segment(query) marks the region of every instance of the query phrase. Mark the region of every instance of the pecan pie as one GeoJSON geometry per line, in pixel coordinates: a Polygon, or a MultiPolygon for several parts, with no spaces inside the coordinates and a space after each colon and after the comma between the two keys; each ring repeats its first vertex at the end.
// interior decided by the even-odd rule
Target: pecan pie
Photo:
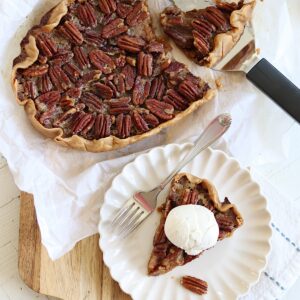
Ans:
{"type": "Polygon", "coordinates": [[[153,244],[153,250],[148,265],[148,275],[160,275],[170,271],[177,266],[181,266],[197,258],[201,253],[197,255],[189,255],[183,250],[177,247],[168,240],[164,231],[164,227],[167,216],[172,209],[178,206],[192,204],[197,205],[201,205],[212,211],[219,226],[219,234],[218,241],[223,239],[232,235],[235,230],[242,225],[243,220],[240,214],[236,208],[226,197],[222,204],[219,200],[217,192],[214,186],[207,179],[201,179],[189,174],[182,173],[175,176],[171,184],[171,187],[165,203],[160,208],[161,216],[160,223],[155,234],[153,244]]]}
{"type": "Polygon", "coordinates": [[[186,55],[198,64],[210,67],[214,65],[231,50],[240,38],[244,30],[245,25],[251,18],[252,12],[255,5],[255,0],[243,1],[229,3],[218,1],[216,6],[211,6],[201,9],[184,12],[176,6],[167,7],[161,14],[161,23],[164,31],[186,55]]]}
{"type": "Polygon", "coordinates": [[[23,105],[32,123],[39,131],[63,145],[94,152],[106,151],[122,147],[157,133],[162,129],[180,119],[213,97],[213,92],[203,80],[192,75],[183,64],[169,58],[163,44],[154,35],[146,2],[137,0],[64,0],[45,15],[38,26],[33,27],[21,43],[21,55],[15,59],[13,71],[13,84],[19,104],[23,105]]]}

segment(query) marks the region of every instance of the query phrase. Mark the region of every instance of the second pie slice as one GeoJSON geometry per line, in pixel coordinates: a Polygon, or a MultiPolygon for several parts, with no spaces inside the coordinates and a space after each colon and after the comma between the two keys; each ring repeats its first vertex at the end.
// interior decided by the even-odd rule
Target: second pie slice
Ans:
{"type": "Polygon", "coordinates": [[[170,271],[175,267],[184,265],[198,257],[202,252],[196,255],[190,255],[180,248],[171,243],[168,239],[165,233],[165,226],[167,218],[171,210],[182,205],[196,205],[203,206],[212,212],[219,228],[218,241],[231,236],[235,230],[243,224],[243,220],[241,215],[235,206],[226,198],[223,203],[220,202],[215,187],[208,180],[199,178],[187,173],[182,173],[175,176],[171,184],[170,190],[165,203],[160,207],[161,215],[160,223],[156,231],[153,242],[153,248],[148,265],[148,274],[153,276],[163,274],[170,271]]]}

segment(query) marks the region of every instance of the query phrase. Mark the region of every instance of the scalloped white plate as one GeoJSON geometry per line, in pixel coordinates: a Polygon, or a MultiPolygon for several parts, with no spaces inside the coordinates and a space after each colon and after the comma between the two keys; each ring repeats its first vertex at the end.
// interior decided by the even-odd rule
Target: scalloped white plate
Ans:
{"type": "MultiPolygon", "coordinates": [[[[147,276],[147,264],[152,248],[153,236],[159,221],[159,213],[155,212],[142,224],[136,232],[123,241],[119,240],[112,234],[109,220],[134,192],[141,190],[150,190],[159,184],[171,171],[179,160],[183,158],[191,144],[180,145],[172,144],[167,146],[153,149],[149,153],[141,155],[134,161],[125,166],[121,173],[114,179],[111,187],[106,193],[100,216],[99,230],[100,234],[100,246],[104,255],[104,261],[110,270],[112,276],[120,285],[123,290],[137,300],[174,300],[225,299],[232,300],[246,293],[253,284],[257,282],[262,271],[266,264],[267,256],[270,250],[271,229],[269,225],[270,221],[270,215],[266,208],[267,204],[266,200],[261,194],[258,184],[252,180],[248,171],[241,168],[237,161],[228,157],[224,152],[207,149],[199,155],[182,170],[197,176],[211,180],[216,186],[221,200],[226,196],[236,205],[244,219],[244,225],[234,233],[232,237],[217,243],[215,247],[207,251],[197,259],[184,266],[176,268],[167,274],[156,277],[147,276]],[[206,280],[208,284],[208,294],[201,297],[186,290],[179,283],[179,278],[184,275],[190,275],[206,280]]],[[[159,204],[163,202],[167,194],[169,186],[159,196],[159,204]]]]}

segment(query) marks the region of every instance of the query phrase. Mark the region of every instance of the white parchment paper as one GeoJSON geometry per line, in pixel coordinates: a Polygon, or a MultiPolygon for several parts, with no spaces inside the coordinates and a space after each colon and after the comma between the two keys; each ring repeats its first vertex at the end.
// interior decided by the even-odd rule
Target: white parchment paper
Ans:
{"type": "MultiPolygon", "coordinates": [[[[104,193],[109,186],[112,179],[124,165],[135,157],[135,153],[155,146],[172,142],[181,142],[191,140],[201,132],[205,125],[219,113],[230,112],[233,116],[233,126],[225,137],[229,151],[245,165],[257,165],[282,159],[287,146],[282,143],[285,132],[293,125],[294,121],[272,102],[248,82],[243,74],[228,74],[215,72],[199,67],[187,60],[177,48],[173,52],[175,57],[188,65],[193,73],[200,75],[214,85],[215,79],[219,79],[223,85],[215,99],[177,125],[150,139],[114,152],[94,154],[81,152],[64,148],[43,137],[32,127],[23,110],[16,102],[10,86],[10,73],[13,59],[20,53],[19,43],[30,27],[38,22],[41,16],[59,1],[53,0],[1,0],[0,5],[0,56],[1,68],[0,91],[0,151],[6,157],[16,183],[20,189],[34,194],[37,216],[41,231],[42,240],[52,259],[56,259],[71,249],[77,241],[96,232],[99,218],[99,211],[104,193]]],[[[300,53],[298,47],[300,43],[300,9],[298,0],[266,0],[258,3],[255,13],[254,23],[257,39],[257,46],[261,49],[261,53],[300,87],[300,78],[297,74],[300,67],[300,53]]],[[[150,0],[149,5],[157,29],[158,14],[168,1],[150,0]]]]}

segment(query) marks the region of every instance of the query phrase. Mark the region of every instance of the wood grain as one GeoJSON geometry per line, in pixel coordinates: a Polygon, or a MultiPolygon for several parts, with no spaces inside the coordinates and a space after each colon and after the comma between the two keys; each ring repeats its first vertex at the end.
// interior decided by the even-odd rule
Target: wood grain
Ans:
{"type": "Polygon", "coordinates": [[[45,295],[52,296],[66,300],[127,300],[132,299],[127,295],[121,291],[119,286],[111,277],[107,268],[104,264],[102,258],[102,254],[98,246],[99,235],[97,235],[87,238],[78,243],[73,250],[61,258],[53,262],[49,257],[46,250],[41,244],[41,240],[35,212],[33,199],[32,195],[25,193],[21,193],[20,221],[19,240],[19,273],[24,282],[32,289],[37,292],[45,295]]]}

